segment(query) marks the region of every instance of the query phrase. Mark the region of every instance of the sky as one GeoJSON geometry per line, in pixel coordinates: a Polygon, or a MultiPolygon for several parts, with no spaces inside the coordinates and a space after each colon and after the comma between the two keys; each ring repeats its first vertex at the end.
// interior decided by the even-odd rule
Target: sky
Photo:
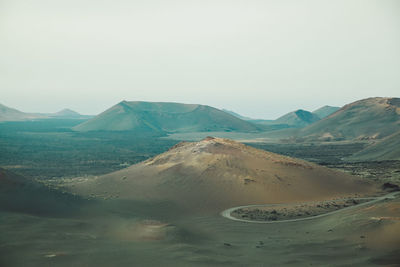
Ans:
{"type": "Polygon", "coordinates": [[[0,0],[0,103],[27,112],[54,112],[67,107],[84,114],[97,114],[123,100],[163,101],[204,104],[227,109],[255,118],[273,119],[298,108],[313,110],[325,105],[341,106],[359,99],[375,96],[400,96],[400,1],[396,0],[170,0],[0,0]]]}

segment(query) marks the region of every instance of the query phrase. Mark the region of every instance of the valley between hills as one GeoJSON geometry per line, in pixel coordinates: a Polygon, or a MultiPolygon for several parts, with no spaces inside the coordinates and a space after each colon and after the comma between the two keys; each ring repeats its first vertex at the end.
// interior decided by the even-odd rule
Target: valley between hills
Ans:
{"type": "Polygon", "coordinates": [[[52,114],[29,114],[0,105],[0,240],[0,266],[268,266],[396,266],[400,261],[400,198],[399,194],[400,176],[400,99],[377,97],[365,99],[340,107],[325,106],[315,111],[295,110],[275,120],[259,120],[204,105],[155,102],[123,101],[96,116],[85,116],[70,110],[52,114]]]}

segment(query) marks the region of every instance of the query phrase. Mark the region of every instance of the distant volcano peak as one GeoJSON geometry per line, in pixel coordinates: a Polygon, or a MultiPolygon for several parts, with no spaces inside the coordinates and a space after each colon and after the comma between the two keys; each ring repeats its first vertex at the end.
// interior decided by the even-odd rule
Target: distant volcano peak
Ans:
{"type": "Polygon", "coordinates": [[[249,122],[240,119],[218,109],[205,105],[164,102],[122,101],[114,106],[93,118],[74,127],[73,129],[79,131],[133,131],[137,133],[162,133],[195,132],[228,131],[255,132],[260,130],[259,126],[249,122]]]}

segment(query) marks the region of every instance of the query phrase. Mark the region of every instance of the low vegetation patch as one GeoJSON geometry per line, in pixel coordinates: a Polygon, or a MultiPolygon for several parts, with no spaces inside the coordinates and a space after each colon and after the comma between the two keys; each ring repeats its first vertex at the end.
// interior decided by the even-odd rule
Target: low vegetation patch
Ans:
{"type": "Polygon", "coordinates": [[[323,214],[359,204],[363,202],[370,201],[367,199],[341,199],[328,201],[312,202],[292,204],[278,204],[269,206],[261,207],[250,207],[238,209],[232,212],[231,215],[236,218],[241,219],[260,221],[275,221],[296,219],[309,217],[323,214]]]}

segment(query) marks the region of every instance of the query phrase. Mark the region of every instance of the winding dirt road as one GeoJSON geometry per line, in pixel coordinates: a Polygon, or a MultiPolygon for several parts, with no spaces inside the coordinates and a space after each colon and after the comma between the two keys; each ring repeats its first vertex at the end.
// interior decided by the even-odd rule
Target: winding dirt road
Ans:
{"type": "Polygon", "coordinates": [[[236,210],[244,208],[263,207],[269,207],[286,205],[288,204],[270,204],[250,205],[234,207],[225,210],[221,212],[222,216],[228,219],[241,222],[252,223],[262,223],[266,224],[277,223],[296,222],[301,221],[310,220],[327,216],[340,212],[351,209],[372,204],[388,199],[394,199],[400,196],[400,192],[393,192],[386,195],[378,197],[364,198],[353,198],[359,200],[363,200],[370,199],[370,201],[365,202],[352,206],[333,211],[318,215],[302,218],[290,219],[286,220],[274,221],[261,221],[242,219],[231,216],[231,213],[236,210]]]}

